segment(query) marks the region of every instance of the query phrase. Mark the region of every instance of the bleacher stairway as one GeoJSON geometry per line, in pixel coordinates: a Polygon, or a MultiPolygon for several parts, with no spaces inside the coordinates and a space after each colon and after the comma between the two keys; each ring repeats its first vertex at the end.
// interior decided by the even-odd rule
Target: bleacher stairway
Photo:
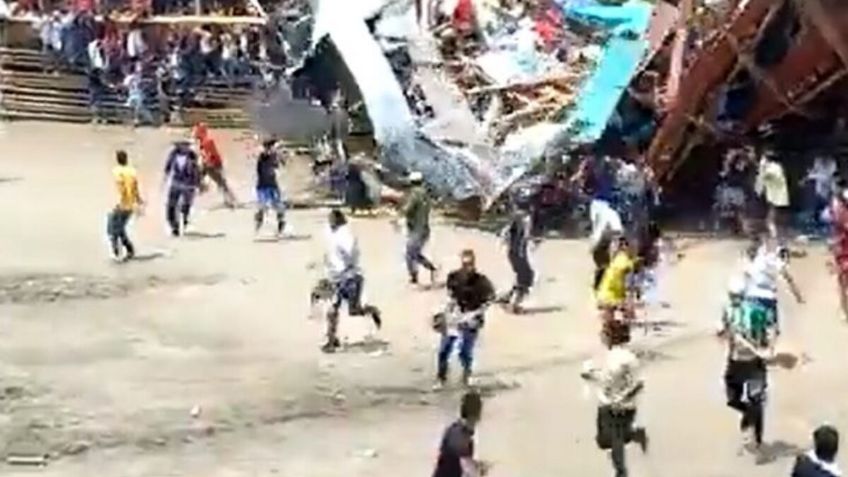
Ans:
{"type": "MultiPolygon", "coordinates": [[[[39,50],[12,48],[0,48],[0,118],[9,120],[24,119],[87,123],[94,119],[90,108],[86,75],[80,71],[45,72],[46,60],[39,50]]],[[[203,121],[214,127],[247,127],[249,122],[245,110],[253,92],[247,87],[232,87],[222,81],[211,80],[196,91],[194,98],[180,114],[166,113],[172,123],[188,125],[203,121]]],[[[108,91],[101,101],[101,117],[111,123],[130,122],[131,113],[125,105],[125,95],[118,91],[108,91]]],[[[156,98],[151,98],[148,107],[155,114],[159,112],[160,104],[156,98]]]]}

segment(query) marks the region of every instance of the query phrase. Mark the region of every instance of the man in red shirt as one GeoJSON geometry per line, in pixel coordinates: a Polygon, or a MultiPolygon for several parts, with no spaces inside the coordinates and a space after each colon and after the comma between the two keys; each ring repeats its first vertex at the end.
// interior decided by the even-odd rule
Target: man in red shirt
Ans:
{"type": "Polygon", "coordinates": [[[201,180],[208,176],[218,187],[223,194],[225,204],[229,207],[235,207],[237,200],[228,185],[223,170],[223,161],[216,144],[214,140],[209,133],[207,126],[202,122],[196,124],[193,131],[193,136],[197,143],[202,162],[201,175],[201,180]]]}

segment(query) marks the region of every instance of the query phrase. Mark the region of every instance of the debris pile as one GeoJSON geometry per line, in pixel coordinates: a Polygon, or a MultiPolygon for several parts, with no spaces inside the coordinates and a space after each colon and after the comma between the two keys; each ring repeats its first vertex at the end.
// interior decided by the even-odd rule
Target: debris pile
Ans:
{"type": "MultiPolygon", "coordinates": [[[[440,11],[433,25],[427,25],[438,46],[444,71],[462,92],[487,140],[499,146],[508,135],[522,128],[543,122],[561,122],[565,108],[573,103],[581,85],[593,68],[605,36],[604,30],[584,27],[573,22],[569,25],[561,5],[551,0],[539,2],[521,1],[511,2],[474,2],[464,0],[457,2],[453,11],[440,11]]],[[[440,65],[428,65],[436,69],[440,65]]],[[[413,88],[422,89],[413,83],[413,88]]]]}
{"type": "Polygon", "coordinates": [[[591,143],[599,139],[630,82],[654,47],[647,31],[655,5],[642,0],[444,0],[437,2],[407,0],[354,2],[342,0],[315,0],[312,45],[331,42],[355,87],[365,107],[384,166],[397,172],[420,171],[436,194],[455,200],[478,198],[485,208],[543,158],[557,156],[564,145],[591,143]]]}

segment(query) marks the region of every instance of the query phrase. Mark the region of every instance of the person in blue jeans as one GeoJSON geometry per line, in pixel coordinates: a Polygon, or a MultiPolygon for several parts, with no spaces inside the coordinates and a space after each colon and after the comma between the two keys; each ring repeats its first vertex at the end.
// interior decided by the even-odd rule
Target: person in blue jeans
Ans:
{"type": "Polygon", "coordinates": [[[461,255],[461,268],[450,273],[447,278],[447,288],[450,300],[447,310],[435,316],[434,327],[441,335],[438,356],[436,389],[441,389],[447,381],[450,354],[451,355],[458,343],[460,364],[463,368],[462,381],[467,387],[472,371],[474,348],[480,331],[484,324],[484,314],[487,307],[495,298],[494,286],[487,277],[476,270],[475,255],[472,250],[464,250],[461,255]]]}
{"type": "Polygon", "coordinates": [[[176,142],[169,154],[164,171],[165,175],[165,181],[169,182],[166,206],[166,217],[173,236],[178,237],[183,233],[188,225],[191,209],[196,192],[200,185],[200,173],[197,155],[188,141],[182,140],[176,142]]]}
{"type": "Polygon", "coordinates": [[[277,220],[277,235],[281,237],[285,228],[285,207],[277,177],[277,171],[283,162],[275,149],[276,140],[266,140],[258,157],[256,172],[257,176],[256,189],[258,207],[254,217],[255,233],[259,232],[262,226],[266,210],[271,209],[276,210],[277,220]]]}

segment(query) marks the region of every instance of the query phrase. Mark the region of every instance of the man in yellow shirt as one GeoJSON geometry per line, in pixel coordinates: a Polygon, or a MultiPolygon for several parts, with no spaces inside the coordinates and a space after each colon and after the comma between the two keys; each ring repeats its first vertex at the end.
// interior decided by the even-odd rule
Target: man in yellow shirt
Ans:
{"type": "Polygon", "coordinates": [[[627,319],[632,318],[632,310],[629,304],[629,294],[628,279],[630,274],[635,270],[636,262],[632,255],[626,238],[622,237],[612,243],[615,248],[612,254],[612,259],[604,272],[596,291],[596,299],[601,313],[601,317],[605,320],[612,319],[616,310],[621,310],[627,319]]]}
{"type": "Polygon", "coordinates": [[[140,195],[136,170],[128,164],[128,156],[125,151],[120,150],[116,152],[117,165],[113,169],[113,174],[118,194],[118,202],[108,216],[108,223],[107,228],[114,260],[131,260],[135,254],[135,249],[126,232],[126,227],[133,212],[144,203],[140,195]],[[122,257],[121,246],[126,251],[122,257]]]}

